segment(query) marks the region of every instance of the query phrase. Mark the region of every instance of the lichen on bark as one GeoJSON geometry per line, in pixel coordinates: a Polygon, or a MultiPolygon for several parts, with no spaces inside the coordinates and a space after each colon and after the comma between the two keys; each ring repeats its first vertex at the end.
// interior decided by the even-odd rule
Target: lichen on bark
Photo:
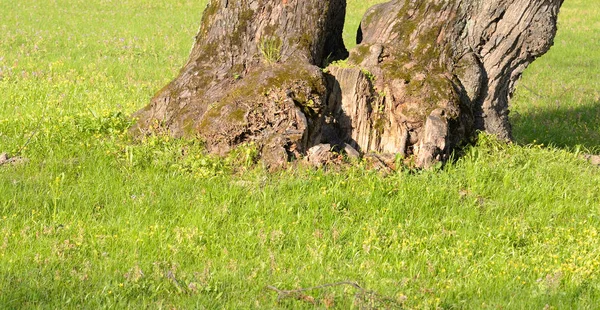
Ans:
{"type": "Polygon", "coordinates": [[[280,166],[290,159],[304,156],[309,148],[320,143],[351,146],[360,151],[414,156],[417,166],[428,167],[436,161],[447,159],[453,150],[468,142],[476,130],[484,130],[509,140],[508,101],[516,82],[526,66],[549,49],[556,31],[556,17],[563,0],[497,0],[481,1],[459,0],[394,0],[371,7],[365,15],[357,35],[358,44],[351,52],[344,66],[331,66],[323,71],[319,66],[348,56],[342,40],[346,0],[211,0],[206,8],[190,57],[177,78],[156,94],[150,105],[135,114],[140,120],[132,131],[145,135],[158,128],[175,136],[194,135],[206,141],[208,151],[223,154],[242,143],[255,142],[261,149],[263,158],[269,165],[280,166]]]}
{"type": "Polygon", "coordinates": [[[205,141],[209,152],[224,154],[240,143],[255,142],[262,148],[264,158],[271,158],[269,164],[280,165],[292,157],[301,156],[311,145],[320,143],[320,125],[328,92],[326,81],[319,66],[326,60],[345,58],[347,54],[342,38],[345,10],[345,0],[310,1],[298,0],[275,1],[266,0],[222,1],[211,0],[204,12],[201,25],[188,61],[176,79],[156,94],[150,105],[136,114],[139,120],[133,131],[137,134],[149,134],[157,125],[175,136],[196,135],[205,141]]]}
{"type": "MultiPolygon", "coordinates": [[[[556,19],[562,0],[534,1],[530,0],[486,1],[440,0],[425,1],[411,0],[393,0],[370,8],[365,15],[358,30],[357,47],[350,51],[348,68],[332,70],[337,79],[343,79],[354,76],[343,71],[366,69],[374,75],[376,82],[368,93],[339,96],[337,105],[344,108],[338,113],[351,119],[350,123],[363,124],[370,121],[370,126],[361,125],[364,130],[350,129],[345,134],[361,151],[392,152],[415,156],[418,166],[428,166],[437,160],[446,160],[453,150],[470,141],[476,130],[484,130],[508,140],[511,136],[508,116],[508,101],[516,81],[526,66],[549,49],[556,31],[556,19]],[[372,111],[374,107],[383,105],[386,113],[382,130],[381,117],[375,117],[369,112],[360,114],[349,101],[357,97],[374,98],[373,94],[378,94],[377,99],[366,102],[367,107],[360,111],[372,111]],[[375,130],[379,139],[370,138],[375,130]]],[[[356,91],[343,81],[336,84],[346,88],[340,92],[356,91]]]]}

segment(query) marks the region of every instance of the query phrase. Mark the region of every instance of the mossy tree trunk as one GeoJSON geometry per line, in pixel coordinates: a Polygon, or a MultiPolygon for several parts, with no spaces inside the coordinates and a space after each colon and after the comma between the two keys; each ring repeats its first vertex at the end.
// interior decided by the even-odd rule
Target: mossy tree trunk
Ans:
{"type": "Polygon", "coordinates": [[[556,31],[556,18],[563,0],[433,0],[429,1],[409,0],[396,0],[371,7],[363,18],[357,38],[359,45],[350,52],[349,67],[330,69],[336,78],[338,87],[337,109],[338,131],[363,151],[372,151],[415,155],[417,166],[428,166],[435,161],[446,159],[452,150],[469,141],[475,130],[485,131],[507,140],[511,139],[511,129],[508,117],[508,102],[516,82],[525,68],[536,58],[545,53],[551,47],[556,31]],[[354,85],[365,85],[358,91],[354,85]],[[370,77],[363,73],[370,72],[370,77]]]}
{"type": "Polygon", "coordinates": [[[302,156],[310,146],[320,143],[320,128],[323,121],[328,90],[321,66],[330,59],[342,59],[348,54],[343,44],[342,35],[345,13],[345,0],[321,0],[317,1],[295,0],[211,0],[204,12],[199,31],[188,62],[181,70],[179,76],[155,95],[150,105],[137,113],[139,121],[134,130],[144,133],[163,130],[174,136],[198,136],[205,141],[209,152],[223,154],[242,143],[255,142],[260,146],[263,159],[271,165],[280,166],[292,158],[302,156]]]}
{"type": "Polygon", "coordinates": [[[525,67],[549,49],[556,31],[556,17],[563,0],[395,0],[375,6],[366,13],[358,32],[358,46],[351,51],[347,62],[322,69],[329,62],[345,58],[348,54],[342,40],[346,0],[246,0],[242,1],[212,0],[205,11],[190,57],[179,76],[156,95],[149,106],[136,114],[140,119],[135,129],[143,133],[164,129],[174,136],[197,135],[205,141],[210,152],[224,154],[240,143],[256,142],[266,163],[278,166],[293,158],[304,156],[309,148],[321,143],[348,144],[360,151],[407,155],[414,155],[417,166],[426,167],[438,160],[445,160],[452,150],[467,142],[478,128],[507,139],[511,137],[508,115],[508,101],[517,80],[525,67]]]}

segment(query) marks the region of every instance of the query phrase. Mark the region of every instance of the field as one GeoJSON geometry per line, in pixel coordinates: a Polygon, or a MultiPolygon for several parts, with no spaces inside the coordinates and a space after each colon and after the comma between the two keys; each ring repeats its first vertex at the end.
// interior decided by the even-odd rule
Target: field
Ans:
{"type": "MultiPolygon", "coordinates": [[[[254,150],[242,149],[222,160],[205,155],[199,142],[159,136],[135,143],[126,134],[131,122],[128,115],[147,104],[154,93],[174,77],[188,55],[205,1],[92,0],[0,0],[0,151],[28,159],[22,164],[0,166],[0,308],[67,309],[93,308],[262,309],[292,308],[523,309],[597,309],[600,302],[600,170],[579,157],[583,153],[600,153],[600,6],[589,0],[567,0],[559,18],[559,32],[554,48],[527,70],[514,98],[512,114],[516,143],[507,145],[484,135],[454,163],[428,172],[401,170],[386,176],[367,169],[363,163],[338,172],[301,168],[269,174],[253,162],[254,150]],[[275,291],[308,288],[346,281],[361,285],[342,284],[287,294],[275,291]]],[[[349,0],[347,40],[351,40],[362,13],[373,1],[349,0]]]]}

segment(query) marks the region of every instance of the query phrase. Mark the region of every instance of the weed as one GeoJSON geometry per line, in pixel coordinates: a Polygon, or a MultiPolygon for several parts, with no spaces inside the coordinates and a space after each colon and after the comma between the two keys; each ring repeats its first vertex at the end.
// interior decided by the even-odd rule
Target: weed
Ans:
{"type": "Polygon", "coordinates": [[[282,43],[279,38],[263,38],[259,45],[259,50],[263,56],[264,60],[271,64],[279,62],[281,59],[281,51],[282,43]]]}

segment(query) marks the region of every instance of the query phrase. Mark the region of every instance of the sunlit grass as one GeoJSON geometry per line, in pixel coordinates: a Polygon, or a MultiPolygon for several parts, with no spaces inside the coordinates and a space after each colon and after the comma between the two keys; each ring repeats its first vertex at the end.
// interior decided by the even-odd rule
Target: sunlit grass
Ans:
{"type": "Polygon", "coordinates": [[[595,153],[600,153],[600,71],[600,31],[600,8],[592,1],[573,0],[566,3],[559,17],[559,31],[554,46],[547,55],[538,60],[525,72],[523,80],[518,83],[517,95],[513,103],[512,118],[516,140],[522,143],[543,143],[571,149],[581,146],[595,153]]]}
{"type": "Polygon", "coordinates": [[[347,7],[346,22],[343,34],[344,39],[346,46],[350,49],[356,45],[356,39],[357,31],[363,16],[367,9],[372,6],[379,3],[386,2],[385,0],[347,0],[347,7]]]}
{"type": "MultiPolygon", "coordinates": [[[[600,300],[600,198],[598,169],[577,157],[576,144],[591,149],[597,146],[596,97],[599,53],[595,47],[599,26],[595,6],[583,1],[567,1],[561,20],[561,30],[554,50],[531,67],[521,84],[539,94],[540,98],[519,87],[514,109],[515,135],[519,143],[554,143],[562,148],[500,143],[485,135],[458,160],[438,171],[399,171],[386,176],[367,169],[365,163],[337,172],[298,168],[270,174],[254,163],[256,150],[249,144],[222,160],[206,155],[200,142],[157,136],[134,142],[126,135],[130,113],[144,106],[158,89],[170,80],[186,59],[204,4],[190,1],[151,3],[147,1],[0,1],[0,53],[0,152],[17,153],[29,160],[26,164],[0,167],[0,308],[229,308],[234,309],[315,308],[308,297],[325,306],[342,309],[389,304],[415,309],[452,308],[554,309],[595,308],[600,300]],[[335,287],[306,292],[304,298],[278,300],[276,292],[266,289],[268,284],[285,290],[349,280],[377,293],[373,299],[357,298],[355,287],[335,287]],[[565,111],[584,109],[564,118],[554,109],[557,97],[565,111]]],[[[351,39],[367,2],[350,1],[346,40],[351,39]]]]}

